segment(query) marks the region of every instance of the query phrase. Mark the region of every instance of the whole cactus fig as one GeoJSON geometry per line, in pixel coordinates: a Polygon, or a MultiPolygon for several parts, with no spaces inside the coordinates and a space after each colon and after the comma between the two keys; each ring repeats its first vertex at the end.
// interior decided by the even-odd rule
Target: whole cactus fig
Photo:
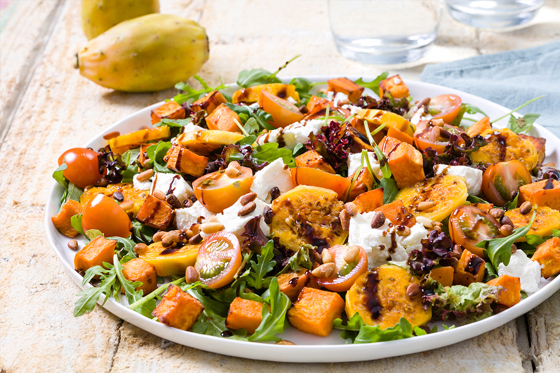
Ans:
{"type": "Polygon", "coordinates": [[[178,16],[166,14],[151,14],[120,23],[106,32],[91,40],[78,53],[76,62],[81,75],[104,87],[127,92],[142,92],[163,90],[172,87],[176,83],[187,79],[196,74],[209,57],[208,40],[204,28],[195,22],[178,16]]]}

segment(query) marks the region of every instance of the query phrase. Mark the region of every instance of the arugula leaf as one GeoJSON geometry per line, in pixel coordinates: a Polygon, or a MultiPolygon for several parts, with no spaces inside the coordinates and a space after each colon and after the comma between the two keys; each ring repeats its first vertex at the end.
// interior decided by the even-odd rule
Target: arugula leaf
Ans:
{"type": "Polygon", "coordinates": [[[94,239],[98,236],[104,236],[104,234],[100,231],[95,229],[91,229],[87,231],[86,230],[85,235],[89,241],[90,239],[90,241],[94,239]]]}
{"type": "Polygon", "coordinates": [[[161,121],[155,124],[153,124],[153,127],[167,126],[171,128],[182,128],[186,126],[192,122],[192,118],[190,116],[189,118],[183,119],[169,119],[165,118],[161,119],[161,121]]]}
{"type": "Polygon", "coordinates": [[[292,168],[295,167],[295,159],[294,161],[292,150],[285,148],[280,148],[278,143],[267,143],[262,145],[258,145],[253,152],[252,157],[260,163],[268,162],[271,163],[277,159],[282,158],[285,164],[292,168]]]}
{"type": "MultiPolygon", "coordinates": [[[[251,118],[255,121],[251,123],[251,127],[258,125],[259,131],[264,129],[271,130],[276,129],[268,122],[272,120],[272,116],[270,114],[259,108],[253,108],[249,106],[243,105],[238,105],[227,103],[226,106],[238,114],[241,120],[242,124],[246,124],[251,118]]],[[[252,132],[246,131],[250,134],[252,132]]]]}
{"type": "Polygon", "coordinates": [[[207,83],[200,77],[194,74],[194,78],[202,85],[203,89],[201,90],[197,90],[191,87],[188,83],[180,82],[175,85],[175,88],[183,92],[175,96],[173,100],[180,105],[181,104],[192,99],[195,100],[199,98],[203,95],[215,90],[219,91],[228,87],[223,84],[220,77],[220,85],[216,87],[209,87],[207,83]]]}
{"type": "Polygon", "coordinates": [[[267,286],[271,280],[270,278],[265,278],[266,274],[271,271],[274,267],[276,263],[273,259],[274,255],[273,250],[274,245],[272,240],[269,240],[267,244],[263,247],[260,255],[257,255],[257,261],[251,260],[250,263],[250,267],[251,271],[246,278],[247,284],[252,287],[256,289],[260,289],[267,286]]]}
{"type": "Polygon", "coordinates": [[[507,211],[517,208],[518,203],[519,193],[517,193],[514,199],[511,201],[506,202],[504,209],[507,211]]]}
{"type": "Polygon", "coordinates": [[[117,281],[116,273],[112,265],[104,262],[103,265],[108,269],[104,269],[98,266],[88,269],[84,278],[90,280],[96,275],[100,276],[101,281],[98,287],[93,287],[81,291],[76,295],[81,297],[76,301],[73,315],[76,317],[81,316],[87,312],[93,311],[101,295],[104,294],[105,296],[104,304],[112,293],[114,285],[117,281]]]}
{"type": "Polygon", "coordinates": [[[370,89],[377,95],[379,95],[379,84],[389,76],[389,72],[382,72],[384,73],[380,74],[377,78],[370,82],[366,82],[361,78],[355,81],[355,83],[365,88],[369,88],[370,89]]]}
{"type": "Polygon", "coordinates": [[[508,113],[494,120],[491,120],[492,124],[493,123],[497,122],[509,116],[515,112],[521,109],[531,103],[546,97],[543,95],[536,98],[530,100],[518,107],[514,109],[508,113]]]}
{"type": "MultiPolygon", "coordinates": [[[[125,292],[125,295],[129,304],[131,304],[143,298],[143,290],[137,290],[135,289],[143,284],[139,281],[133,282],[125,278],[122,272],[123,268],[117,257],[116,253],[113,260],[115,264],[115,270],[117,277],[125,292]]],[[[156,306],[156,299],[152,299],[145,303],[140,307],[136,308],[135,311],[138,312],[144,316],[150,318],[152,317],[152,313],[156,306]]],[[[124,262],[126,259],[121,260],[124,262]]]]}
{"type": "Polygon", "coordinates": [[[300,271],[301,268],[308,269],[308,270],[312,269],[313,264],[311,260],[309,255],[310,251],[314,249],[314,247],[307,244],[305,244],[300,247],[300,249],[297,253],[290,257],[289,261],[287,265],[292,271],[296,272],[300,271]]]}
{"type": "Polygon", "coordinates": [[[537,235],[529,235],[529,234],[525,236],[527,244],[531,245],[532,246],[538,246],[546,241],[541,237],[537,235]]]}
{"type": "Polygon", "coordinates": [[[153,235],[156,233],[155,229],[143,224],[137,220],[133,220],[132,223],[132,231],[133,237],[134,237],[139,241],[146,244],[149,244],[152,240],[153,235]]]}
{"type": "Polygon", "coordinates": [[[484,281],[485,283],[493,279],[498,277],[498,275],[495,269],[491,263],[489,262],[485,262],[485,266],[486,272],[484,279],[484,281]]]}
{"type": "Polygon", "coordinates": [[[275,72],[271,74],[268,70],[260,69],[242,70],[238,76],[237,83],[240,87],[245,88],[251,87],[257,85],[275,83],[281,83],[281,80],[276,77],[276,76],[282,69],[286,68],[289,63],[300,57],[300,55],[295,56],[295,57],[288,61],[275,72]]]}
{"type": "Polygon", "coordinates": [[[258,123],[255,118],[252,117],[247,120],[243,127],[246,133],[247,133],[250,135],[260,132],[260,128],[258,123]]]}
{"type": "Polygon", "coordinates": [[[286,314],[291,305],[291,302],[285,294],[281,292],[279,288],[278,280],[275,276],[270,283],[269,290],[269,295],[265,301],[270,305],[270,309],[265,305],[262,309],[262,322],[253,334],[247,339],[250,341],[278,341],[282,340],[274,335],[284,332],[285,325],[286,323],[286,314]]]}
{"type": "Polygon", "coordinates": [[[385,341],[398,340],[413,337],[413,329],[411,324],[404,318],[400,318],[399,322],[395,326],[381,330],[380,326],[371,326],[363,323],[363,321],[359,313],[355,313],[348,321],[345,325],[341,319],[335,319],[333,325],[335,328],[344,330],[346,332],[341,333],[341,337],[345,339],[352,339],[354,344],[373,343],[385,341]]]}
{"type": "MultiPolygon", "coordinates": [[[[451,124],[452,125],[458,127],[461,123],[462,120],[465,113],[472,114],[480,113],[484,115],[485,116],[487,116],[487,114],[479,108],[473,105],[466,103],[462,103],[458,114],[451,124]]],[[[467,119],[469,118],[464,118],[467,119]]]]}
{"type": "Polygon", "coordinates": [[[531,129],[534,123],[540,116],[540,114],[529,113],[524,115],[523,117],[517,118],[510,114],[509,122],[507,127],[511,130],[517,134],[526,133],[531,129]]]}
{"type": "Polygon", "coordinates": [[[52,177],[65,189],[61,198],[61,205],[65,204],[68,200],[73,199],[71,200],[79,201],[82,194],[83,190],[68,180],[64,177],[63,172],[67,167],[66,163],[63,163],[53,172],[52,177]]]}
{"type": "Polygon", "coordinates": [[[161,141],[156,144],[150,145],[147,149],[148,158],[150,159],[150,164],[153,166],[154,172],[169,173],[174,173],[167,168],[167,164],[163,160],[164,156],[171,147],[172,146],[171,142],[165,142],[161,141]]]}
{"type": "Polygon", "coordinates": [[[489,204],[489,202],[479,197],[472,195],[468,195],[467,200],[468,201],[472,203],[478,203],[485,204],[489,204]]]}
{"type": "Polygon", "coordinates": [[[133,181],[133,177],[138,173],[138,166],[136,162],[140,155],[140,148],[134,148],[136,149],[131,149],[122,154],[121,158],[124,163],[126,167],[122,172],[122,177],[123,175],[122,182],[125,183],[130,183],[133,181]]]}
{"type": "Polygon", "coordinates": [[[399,192],[399,190],[394,179],[390,178],[382,178],[380,181],[380,185],[383,190],[383,203],[384,205],[394,201],[394,200],[399,192]]]}
{"type": "Polygon", "coordinates": [[[120,256],[123,257],[128,256],[134,258],[136,257],[136,252],[135,254],[134,248],[136,244],[132,239],[128,238],[116,237],[109,237],[106,239],[117,241],[117,248],[119,251],[120,256]]]}
{"type": "MultiPolygon", "coordinates": [[[[295,91],[299,94],[300,98],[300,105],[306,105],[312,95],[310,91],[314,86],[326,84],[326,82],[321,82],[313,83],[309,80],[305,78],[301,77],[297,77],[292,79],[289,84],[295,86],[295,91]]],[[[325,94],[317,93],[318,96],[322,97],[325,94]]]]}
{"type": "Polygon", "coordinates": [[[53,172],[52,177],[66,190],[68,187],[68,183],[67,179],[63,176],[63,171],[67,169],[67,164],[64,162],[53,172]]]}
{"type": "Polygon", "coordinates": [[[246,330],[242,329],[234,331],[227,328],[225,324],[226,318],[215,313],[210,310],[205,309],[197,321],[193,326],[192,331],[199,334],[204,334],[219,337],[225,337],[221,334],[225,331],[229,331],[232,335],[227,338],[238,340],[248,340],[245,338],[247,333],[246,330]]]}
{"type": "Polygon", "coordinates": [[[82,226],[82,214],[78,214],[71,217],[71,224],[72,228],[73,228],[81,234],[87,237],[84,232],[82,226]]]}
{"type": "Polygon", "coordinates": [[[182,289],[195,298],[200,301],[205,308],[205,310],[211,311],[216,314],[222,316],[226,316],[229,308],[229,305],[223,303],[210,298],[204,294],[201,288],[203,285],[199,282],[192,284],[188,284],[184,286],[181,286],[182,289]]]}
{"type": "Polygon", "coordinates": [[[535,219],[537,211],[537,206],[535,206],[532,217],[528,225],[524,227],[515,229],[511,235],[503,238],[496,238],[494,239],[481,241],[476,246],[484,249],[484,253],[490,260],[494,268],[498,268],[499,263],[503,263],[507,266],[509,263],[511,256],[511,245],[518,239],[525,236],[529,231],[535,219]]]}

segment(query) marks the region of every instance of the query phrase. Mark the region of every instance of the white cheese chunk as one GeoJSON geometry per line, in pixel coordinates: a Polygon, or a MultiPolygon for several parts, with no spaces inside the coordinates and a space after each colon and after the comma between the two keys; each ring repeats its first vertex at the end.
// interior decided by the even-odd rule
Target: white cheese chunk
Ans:
{"type": "Polygon", "coordinates": [[[541,265],[537,262],[535,262],[528,258],[526,254],[521,249],[512,254],[509,264],[506,266],[502,263],[499,264],[498,269],[498,276],[507,275],[520,278],[521,286],[521,290],[522,290],[528,293],[533,293],[538,291],[541,278],[541,265]]]}
{"type": "Polygon", "coordinates": [[[334,100],[334,105],[335,107],[339,106],[339,102],[347,103],[348,101],[348,96],[345,94],[341,92],[337,92],[335,96],[333,102],[334,100]]]}
{"type": "Polygon", "coordinates": [[[241,234],[245,231],[245,225],[252,219],[258,216],[261,216],[260,223],[260,228],[266,236],[270,236],[270,227],[264,222],[263,213],[264,208],[270,205],[258,199],[255,199],[256,209],[247,215],[241,216],[238,215],[239,210],[243,207],[241,204],[241,197],[235,204],[226,209],[220,214],[216,216],[219,222],[224,225],[224,230],[236,234],[240,239],[242,238],[241,234]]]}
{"type": "Polygon", "coordinates": [[[466,182],[469,195],[479,195],[481,192],[482,181],[483,171],[471,167],[465,166],[450,166],[439,164],[441,165],[437,165],[436,174],[440,174],[445,173],[449,175],[460,176],[464,178],[466,182]]]}
{"type": "Polygon", "coordinates": [[[294,123],[284,128],[277,129],[260,136],[257,140],[257,144],[261,145],[272,142],[283,143],[286,148],[293,150],[298,143],[306,144],[309,140],[310,132],[316,135],[321,132],[321,129],[324,124],[324,120],[318,120],[307,120],[294,123]]]}
{"type": "Polygon", "coordinates": [[[290,170],[288,166],[284,164],[283,160],[280,158],[271,163],[255,174],[251,187],[251,191],[257,194],[257,198],[270,204],[271,200],[270,191],[273,187],[277,187],[282,194],[296,187],[290,175],[290,170]]]}
{"type": "Polygon", "coordinates": [[[290,96],[288,96],[286,100],[291,103],[293,104],[297,104],[297,101],[290,96]]]}
{"type": "Polygon", "coordinates": [[[194,123],[190,123],[183,127],[183,133],[184,133],[201,130],[205,130],[206,129],[197,125],[192,124],[194,123]]]}
{"type": "Polygon", "coordinates": [[[137,179],[138,175],[137,173],[133,178],[133,185],[135,189],[142,190],[151,190],[152,186],[152,180],[151,178],[145,181],[140,181],[137,179]]]}
{"type": "Polygon", "coordinates": [[[185,230],[190,229],[192,225],[202,223],[206,219],[215,214],[206,209],[198,200],[189,208],[175,209],[176,225],[177,229],[185,230]]]}
{"type": "Polygon", "coordinates": [[[363,110],[361,107],[356,106],[349,104],[348,104],[340,106],[344,109],[345,109],[349,110],[351,115],[355,115],[359,113],[359,112],[363,110]]]}
{"type": "MultiPolygon", "coordinates": [[[[354,154],[349,154],[347,159],[348,169],[348,175],[352,175],[355,171],[359,169],[361,164],[361,159],[362,153],[356,153],[354,154]]],[[[373,152],[368,152],[368,158],[370,162],[373,172],[379,180],[382,176],[382,175],[378,161],[375,157],[373,152]]],[[[367,167],[367,163],[364,162],[363,167],[367,167]]]]}
{"type": "Polygon", "coordinates": [[[171,173],[156,173],[154,177],[152,188],[150,193],[153,194],[157,190],[158,190],[165,194],[163,195],[174,194],[182,204],[188,197],[195,195],[191,187],[180,175],[171,173]]]}

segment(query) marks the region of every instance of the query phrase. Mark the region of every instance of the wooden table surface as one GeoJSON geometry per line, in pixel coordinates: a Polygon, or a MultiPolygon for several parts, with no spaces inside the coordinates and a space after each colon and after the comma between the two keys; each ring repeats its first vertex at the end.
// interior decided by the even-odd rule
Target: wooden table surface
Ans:
{"type": "MultiPolygon", "coordinates": [[[[183,372],[324,372],[402,371],[411,372],[556,372],[560,370],[560,294],[553,297],[528,314],[483,335],[445,348],[412,355],[361,363],[304,365],[253,361],[209,353],[167,342],[133,326],[102,310],[77,318],[71,316],[78,288],[63,271],[47,240],[44,227],[44,210],[58,156],[67,148],[80,146],[115,121],[153,103],[173,95],[172,91],[141,94],[127,94],[104,89],[81,77],[73,67],[73,55],[86,40],[81,28],[79,0],[0,0],[0,106],[0,367],[0,372],[171,372],[179,369],[183,372]]],[[[235,81],[239,70],[259,66],[272,71],[297,53],[303,56],[285,71],[285,75],[326,74],[359,74],[376,75],[389,68],[361,64],[344,59],[337,53],[330,35],[326,0],[185,0],[181,1],[161,0],[163,13],[172,13],[196,20],[208,30],[212,56],[199,74],[211,83],[235,81]]],[[[389,69],[406,78],[418,78],[425,64],[455,60],[488,53],[540,45],[560,38],[560,0],[548,0],[531,27],[508,33],[500,33],[477,30],[458,24],[445,15],[437,43],[421,63],[389,69]]]]}

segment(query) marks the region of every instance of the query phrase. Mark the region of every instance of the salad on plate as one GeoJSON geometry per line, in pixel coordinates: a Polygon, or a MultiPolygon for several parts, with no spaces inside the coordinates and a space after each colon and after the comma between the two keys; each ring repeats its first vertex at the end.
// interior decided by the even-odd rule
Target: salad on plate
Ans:
{"type": "Polygon", "coordinates": [[[75,317],[94,310],[98,300],[113,298],[145,316],[173,328],[230,339],[294,344],[279,337],[287,326],[325,338],[336,328],[348,343],[367,343],[407,338],[436,332],[442,321],[452,326],[481,320],[513,306],[545,286],[560,270],[560,175],[554,164],[544,163],[546,139],[527,135],[538,115],[490,117],[453,94],[425,98],[411,97],[403,79],[385,73],[370,82],[342,77],[317,84],[300,77],[284,83],[274,73],[257,69],[241,71],[236,87],[211,87],[200,77],[201,90],[179,82],[180,93],[153,110],[144,127],[130,133],[105,133],[106,146],[100,149],[72,148],[61,154],[53,176],[64,189],[58,214],[51,221],[61,234],[70,238],[68,250],[75,250],[74,267],[83,277],[83,287],[75,306],[75,317]],[[508,117],[508,128],[495,128],[492,124],[508,117]]]}

